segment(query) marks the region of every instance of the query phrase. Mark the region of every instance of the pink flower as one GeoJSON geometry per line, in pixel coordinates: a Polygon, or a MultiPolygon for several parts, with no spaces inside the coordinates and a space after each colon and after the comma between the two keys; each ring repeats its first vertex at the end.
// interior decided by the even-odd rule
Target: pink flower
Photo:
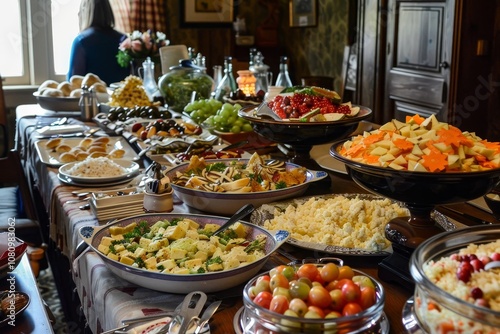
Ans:
{"type": "Polygon", "coordinates": [[[139,40],[135,40],[131,41],[131,49],[137,52],[143,51],[142,50],[142,42],[139,40]]]}

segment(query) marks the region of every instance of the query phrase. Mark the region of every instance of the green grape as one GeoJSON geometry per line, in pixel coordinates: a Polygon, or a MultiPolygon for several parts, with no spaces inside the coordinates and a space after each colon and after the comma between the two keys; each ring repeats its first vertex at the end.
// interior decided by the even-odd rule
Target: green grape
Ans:
{"type": "Polygon", "coordinates": [[[241,127],[237,125],[233,125],[230,130],[230,132],[234,133],[236,134],[241,132],[241,127]]]}
{"type": "Polygon", "coordinates": [[[253,131],[252,125],[249,123],[247,123],[242,126],[242,131],[244,132],[248,132],[253,131]]]}

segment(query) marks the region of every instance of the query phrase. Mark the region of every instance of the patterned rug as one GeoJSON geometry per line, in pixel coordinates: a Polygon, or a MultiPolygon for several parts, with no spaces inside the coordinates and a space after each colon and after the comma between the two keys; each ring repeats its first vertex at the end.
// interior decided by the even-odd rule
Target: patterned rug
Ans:
{"type": "Polygon", "coordinates": [[[70,333],[67,329],[64,313],[62,309],[60,301],[52,272],[50,268],[41,271],[37,279],[39,289],[41,295],[43,299],[49,307],[55,318],[56,322],[53,328],[55,334],[68,334],[70,333]]]}

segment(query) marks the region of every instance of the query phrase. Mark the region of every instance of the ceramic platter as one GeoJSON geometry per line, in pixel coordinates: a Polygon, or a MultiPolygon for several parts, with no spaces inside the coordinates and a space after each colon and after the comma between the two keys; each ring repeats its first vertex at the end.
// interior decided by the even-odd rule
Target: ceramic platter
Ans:
{"type": "Polygon", "coordinates": [[[134,177],[138,174],[139,170],[139,165],[132,161],[124,159],[115,159],[113,161],[125,169],[125,173],[121,175],[114,176],[108,177],[92,177],[74,176],[70,174],[70,169],[80,162],[74,162],[63,165],[59,169],[60,180],[64,179],[74,183],[84,184],[88,185],[91,184],[91,185],[107,183],[107,184],[121,181],[125,182],[130,179],[134,177]]]}
{"type": "MultiPolygon", "coordinates": [[[[384,257],[392,254],[392,248],[390,245],[388,248],[378,251],[359,248],[350,248],[324,244],[319,242],[308,242],[295,239],[292,234],[287,243],[294,246],[314,251],[318,251],[330,254],[356,256],[365,256],[384,257]]],[[[274,218],[274,212],[276,209],[283,211],[290,205],[297,206],[307,202],[311,197],[320,198],[331,198],[341,195],[339,194],[331,194],[333,195],[310,196],[297,198],[265,204],[257,208],[251,215],[250,222],[263,227],[264,221],[274,218]]],[[[434,210],[431,215],[434,220],[446,231],[455,229],[456,227],[447,217],[434,210]]],[[[349,198],[359,196],[364,199],[380,199],[380,196],[368,194],[341,194],[349,198]]]]}
{"type": "MultiPolygon", "coordinates": [[[[35,143],[35,147],[38,155],[42,163],[46,164],[53,167],[59,167],[65,164],[59,160],[60,153],[46,147],[46,145],[49,139],[41,139],[35,143]]],[[[128,160],[134,159],[137,155],[134,150],[130,145],[124,138],[120,137],[109,137],[109,142],[106,147],[108,153],[116,149],[120,149],[124,150],[124,154],[122,158],[128,160]]],[[[63,144],[65,144],[71,147],[77,147],[84,138],[82,137],[75,137],[73,138],[63,138],[61,142],[63,144]]]]}

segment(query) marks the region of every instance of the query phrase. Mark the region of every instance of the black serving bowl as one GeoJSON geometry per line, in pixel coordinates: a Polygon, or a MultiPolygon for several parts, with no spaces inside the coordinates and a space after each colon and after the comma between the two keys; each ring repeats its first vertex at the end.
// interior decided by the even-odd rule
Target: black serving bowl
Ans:
{"type": "MultiPolygon", "coordinates": [[[[393,224],[394,234],[395,241],[402,242],[413,248],[425,239],[443,231],[441,227],[434,223],[429,215],[436,205],[440,205],[467,201],[475,199],[489,193],[500,181],[500,169],[474,172],[453,172],[437,173],[416,171],[396,170],[390,168],[374,166],[353,161],[341,155],[339,150],[346,140],[334,142],[330,149],[331,156],[345,164],[347,172],[358,185],[371,192],[406,204],[411,214],[406,224],[393,224]]],[[[386,226],[386,237],[388,230],[386,226]]]]}
{"type": "Polygon", "coordinates": [[[346,137],[356,130],[359,122],[370,117],[372,112],[369,108],[361,107],[360,112],[354,117],[347,117],[338,121],[318,122],[280,121],[265,117],[260,117],[255,115],[256,107],[254,106],[243,107],[239,112],[239,116],[247,120],[252,124],[254,131],[267,139],[277,143],[284,144],[304,146],[311,146],[335,141],[346,137]]]}

